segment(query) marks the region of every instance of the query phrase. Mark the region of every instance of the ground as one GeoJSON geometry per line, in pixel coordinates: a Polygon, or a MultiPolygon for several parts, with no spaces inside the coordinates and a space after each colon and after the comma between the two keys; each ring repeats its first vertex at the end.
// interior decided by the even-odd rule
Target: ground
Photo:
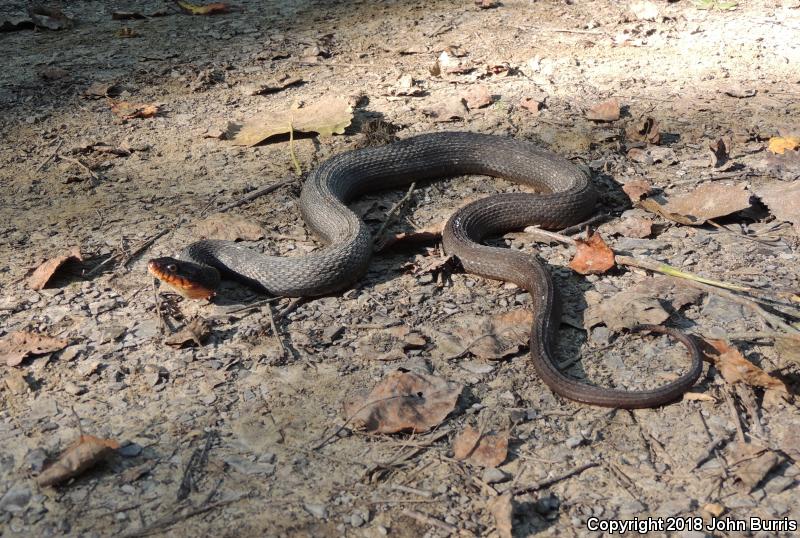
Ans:
{"type": "MultiPolygon", "coordinates": [[[[600,535],[586,527],[590,521],[659,517],[800,521],[797,499],[800,415],[790,397],[800,388],[795,350],[778,346],[776,321],[767,326],[753,305],[628,266],[585,277],[567,268],[573,247],[534,242],[532,233],[511,233],[493,244],[535,252],[545,260],[565,301],[558,355],[571,375],[631,389],[657,386],[686,368],[685,356],[665,338],[638,340],[612,329],[614,315],[588,323],[587,310],[626,296],[623,309],[666,311],[663,323],[701,337],[725,339],[787,388],[788,395],[729,381],[710,364],[691,392],[703,395],[654,409],[621,411],[582,405],[556,396],[535,376],[524,348],[491,362],[471,351],[451,353],[444,344],[483,318],[526,307],[531,299],[518,288],[453,271],[442,276],[415,270],[440,255],[434,244],[380,252],[353,290],[300,302],[285,298],[244,311],[240,306],[265,298],[243,286],[226,282],[213,303],[154,293],[147,259],[176,253],[196,236],[195,222],[262,186],[295,177],[287,138],[248,148],[219,138],[230,122],[244,122],[263,113],[340,96],[353,106],[354,120],[342,136],[300,136],[291,145],[304,174],[341,151],[421,132],[462,129],[531,140],[588,168],[600,192],[601,232],[613,249],[718,280],[759,288],[766,294],[798,289],[798,232],[752,195],[741,210],[699,227],[681,224],[632,205],[620,187],[645,178],[666,199],[712,182],[740,186],[754,196],[765,185],[791,186],[793,168],[771,166],[766,141],[793,134],[800,111],[800,10],[797,2],[574,2],[506,0],[485,10],[469,1],[237,1],[228,13],[191,16],[169,2],[64,2],[74,25],[60,30],[24,29],[2,33],[0,199],[0,338],[20,330],[67,339],[67,348],[5,367],[0,392],[0,534],[11,536],[211,535],[216,536],[371,536],[510,535],[496,505],[511,506],[513,536],[600,535]],[[464,387],[451,414],[431,432],[391,435],[364,433],[348,422],[342,404],[399,369],[430,374],[464,387]],[[38,487],[36,475],[82,434],[118,441],[122,447],[81,475],[54,487],[38,487]],[[455,457],[452,440],[468,425],[509,438],[508,455],[496,471],[455,457]],[[77,245],[85,260],[64,265],[46,288],[34,291],[25,276],[38,264],[77,245]],[[198,315],[210,322],[212,334],[204,344],[177,349],[163,340],[198,315]],[[161,105],[156,116],[121,119],[109,100],[161,105]],[[659,122],[660,145],[635,142],[629,131],[649,116],[659,122]],[[613,97],[622,105],[620,120],[590,121],[591,108],[613,97]],[[301,83],[254,96],[251,86],[298,76],[301,83]],[[491,101],[465,108],[459,98],[483,88],[491,101]],[[614,226],[646,221],[653,232],[637,236],[614,226]],[[723,139],[730,149],[721,164],[708,148],[723,139]],[[135,12],[145,18],[116,20],[114,12],[135,12]]],[[[226,212],[260,225],[266,238],[253,246],[285,255],[318,247],[296,209],[303,178],[226,212]]],[[[387,230],[391,234],[438,224],[465,200],[516,187],[502,181],[472,177],[416,185],[387,230]]],[[[353,205],[376,233],[405,190],[367,196],[353,205]]],[[[0,19],[25,18],[25,4],[6,1],[0,19]]],[[[786,323],[797,322],[798,309],[783,302],[771,306],[786,323]]],[[[676,535],[704,536],[683,524],[676,535]]]]}

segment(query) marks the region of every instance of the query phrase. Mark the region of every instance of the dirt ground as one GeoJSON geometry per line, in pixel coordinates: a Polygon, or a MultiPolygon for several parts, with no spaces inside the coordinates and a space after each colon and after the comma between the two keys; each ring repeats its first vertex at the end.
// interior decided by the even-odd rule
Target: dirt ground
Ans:
{"type": "MultiPolygon", "coordinates": [[[[343,150],[422,132],[467,130],[532,140],[588,168],[602,195],[597,212],[609,216],[598,228],[615,252],[668,264],[704,277],[761,289],[761,296],[799,290],[797,192],[800,163],[767,152],[769,139],[800,134],[800,2],[778,0],[729,3],[506,0],[485,10],[468,1],[237,1],[229,13],[192,17],[166,1],[65,2],[60,7],[75,23],[61,30],[23,28],[1,33],[0,143],[0,339],[20,330],[68,340],[66,348],[5,367],[0,384],[0,531],[3,536],[512,536],[600,535],[589,524],[670,516],[676,532],[658,531],[652,535],[789,535],[799,518],[800,414],[791,399],[800,386],[796,341],[779,337],[797,331],[800,310],[783,299],[759,310],[751,295],[744,302],[631,266],[584,277],[567,268],[574,248],[519,232],[492,242],[540,255],[553,274],[565,306],[557,354],[571,376],[632,389],[658,386],[687,368],[682,351],[663,338],[634,339],[613,326],[621,318],[664,314],[658,322],[706,338],[721,338],[766,372],[762,381],[732,383],[723,367],[707,365],[690,398],[656,409],[620,411],[582,405],[556,396],[536,377],[524,347],[493,361],[470,349],[454,353],[446,346],[483,319],[527,306],[530,298],[518,288],[458,272],[441,275],[417,270],[440,256],[434,245],[379,252],[365,277],[350,291],[328,297],[241,307],[265,299],[255,291],[227,281],[212,304],[155,292],[145,264],[153,256],[173,255],[196,237],[194,223],[258,188],[293,176],[293,160],[286,138],[249,148],[218,137],[228,125],[297,103],[312,104],[334,96],[350,100],[354,116],[344,135],[299,137],[292,146],[304,174],[343,150]],[[399,369],[434,375],[462,387],[454,411],[430,433],[367,434],[348,422],[342,404],[399,369]],[[621,187],[647,179],[662,202],[707,184],[746,190],[744,206],[701,226],[684,225],[633,204],[621,187]],[[35,477],[83,432],[122,445],[98,465],[55,487],[39,487],[35,477]],[[508,438],[508,455],[494,468],[456,458],[452,441],[467,425],[508,438]],[[43,290],[33,290],[26,278],[32,267],[77,245],[85,261],[67,263],[43,290]],[[176,349],[163,341],[198,315],[211,323],[211,335],[203,345],[176,349]],[[123,119],[110,108],[116,101],[161,105],[156,116],[123,119]],[[587,112],[612,97],[621,104],[621,119],[605,122],[587,120],[587,112]],[[637,142],[631,132],[648,117],[658,121],[660,143],[637,142]],[[778,189],[791,214],[779,213],[758,194],[768,185],[778,189]],[[696,528],[715,517],[720,525],[747,521],[748,530],[733,533],[696,528]],[[750,518],[782,523],[778,533],[751,528],[750,518]],[[114,12],[136,12],[144,18],[117,20],[114,12]],[[254,94],[252,88],[272,81],[273,92],[254,94]],[[469,101],[482,91],[489,103],[469,101]],[[286,76],[303,80],[282,88],[286,76]]],[[[291,256],[318,247],[296,209],[302,178],[226,212],[259,225],[266,237],[253,247],[291,256]]],[[[504,181],[472,176],[416,186],[387,231],[407,232],[443,221],[464,200],[515,188],[504,181]]],[[[376,233],[405,190],[367,196],[353,205],[376,233]]],[[[25,19],[26,3],[9,0],[0,9],[0,20],[25,19]]],[[[727,202],[727,192],[696,200],[711,205],[727,202]]]]}

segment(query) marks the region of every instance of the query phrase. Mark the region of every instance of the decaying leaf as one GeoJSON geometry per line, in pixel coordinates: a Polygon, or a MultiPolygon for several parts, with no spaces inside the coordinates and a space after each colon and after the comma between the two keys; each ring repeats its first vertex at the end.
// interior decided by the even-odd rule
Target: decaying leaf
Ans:
{"type": "Polygon", "coordinates": [[[730,444],[726,452],[726,460],[740,483],[745,487],[748,493],[757,487],[770,471],[781,462],[781,458],[775,452],[764,447],[749,443],[737,442],[730,444]]]}
{"type": "Polygon", "coordinates": [[[783,398],[788,397],[789,393],[785,383],[771,376],[763,370],[746,359],[739,350],[723,341],[710,339],[706,341],[712,346],[714,350],[704,349],[705,354],[713,363],[724,379],[731,384],[742,382],[748,385],[766,389],[764,396],[765,403],[776,402],[783,398]]]}
{"type": "Polygon", "coordinates": [[[242,240],[253,241],[258,240],[264,237],[264,232],[261,226],[244,218],[225,213],[215,213],[196,223],[194,226],[193,232],[196,237],[202,239],[216,239],[233,241],[242,240]]]}
{"type": "Polygon", "coordinates": [[[715,517],[719,517],[725,513],[726,509],[724,506],[718,503],[708,503],[703,506],[702,510],[715,517]]]}
{"type": "Polygon", "coordinates": [[[69,261],[83,261],[82,255],[78,246],[74,246],[68,251],[56,257],[49,259],[37,267],[27,279],[27,283],[28,287],[34,290],[40,290],[44,288],[59,268],[69,261]]]}
{"type": "Polygon", "coordinates": [[[651,117],[645,117],[634,123],[626,129],[626,135],[629,140],[647,142],[656,145],[660,143],[660,131],[658,121],[651,117]]]}
{"type": "Polygon", "coordinates": [[[260,143],[275,135],[288,134],[292,129],[294,132],[315,133],[323,137],[335,134],[343,134],[352,121],[353,111],[347,99],[342,97],[329,97],[304,107],[268,113],[239,126],[237,125],[229,129],[228,138],[232,140],[234,144],[252,146],[260,143]],[[233,133],[237,128],[239,132],[233,133]]]}
{"type": "Polygon", "coordinates": [[[664,210],[670,213],[688,218],[692,224],[697,225],[703,224],[707,220],[729,215],[740,210],[750,207],[750,194],[745,188],[745,184],[729,185],[714,182],[701,185],[692,191],[681,195],[670,197],[666,205],[662,206],[664,210]]]}
{"type": "Polygon", "coordinates": [[[576,239],[576,244],[577,250],[575,255],[569,265],[572,269],[581,274],[602,274],[615,266],[614,253],[608,246],[602,238],[599,233],[590,233],[586,240],[576,239]]]}
{"type": "Polygon", "coordinates": [[[545,99],[540,99],[536,97],[525,97],[520,100],[520,106],[527,110],[535,115],[539,115],[540,111],[545,107],[545,99]]]}
{"type": "Polygon", "coordinates": [[[211,324],[205,319],[201,317],[196,317],[190,321],[187,325],[180,330],[164,340],[165,344],[178,348],[193,346],[199,347],[203,345],[211,333],[211,324]]]}
{"type": "Polygon", "coordinates": [[[413,331],[406,325],[400,325],[395,327],[373,331],[355,341],[353,345],[358,351],[358,355],[366,358],[385,361],[392,360],[404,355],[405,350],[424,347],[426,343],[425,338],[417,332],[413,331]]]}
{"type": "Polygon", "coordinates": [[[391,91],[391,94],[397,96],[421,96],[426,94],[425,90],[421,87],[420,83],[409,74],[406,74],[399,77],[395,86],[391,91]]]}
{"type": "Polygon", "coordinates": [[[800,233],[800,181],[791,182],[773,181],[756,187],[756,194],[770,210],[770,211],[778,220],[791,222],[798,233],[800,233]]]}
{"type": "Polygon", "coordinates": [[[447,221],[441,221],[410,232],[403,232],[390,236],[380,244],[379,248],[380,252],[391,247],[402,247],[408,245],[415,245],[430,244],[440,239],[445,225],[447,221]]]}
{"type": "Polygon", "coordinates": [[[55,338],[26,331],[15,331],[5,336],[0,342],[0,360],[9,366],[18,366],[27,357],[37,355],[45,355],[62,349],[69,345],[69,341],[64,339],[55,338]]]}
{"type": "Polygon", "coordinates": [[[499,360],[517,353],[528,345],[532,313],[527,308],[520,308],[490,316],[480,316],[464,315],[456,319],[459,326],[448,331],[439,333],[435,339],[436,348],[435,354],[447,359],[457,358],[469,353],[480,359],[489,360],[499,360]]]}
{"type": "Polygon", "coordinates": [[[512,503],[513,497],[511,492],[507,492],[502,495],[490,498],[487,503],[487,508],[494,518],[495,522],[495,527],[499,538],[512,538],[512,523],[513,507],[512,503]]]}
{"type": "Polygon", "coordinates": [[[286,88],[303,84],[304,80],[301,76],[284,75],[265,82],[260,82],[248,84],[242,87],[242,93],[246,95],[264,95],[278,92],[286,88]]]}
{"type": "Polygon", "coordinates": [[[638,285],[632,288],[620,292],[595,304],[590,304],[584,312],[584,326],[588,330],[597,325],[604,324],[611,330],[615,332],[642,324],[661,324],[669,318],[669,314],[664,308],[654,292],[642,285],[638,285]]]}
{"type": "Polygon", "coordinates": [[[632,202],[635,203],[648,196],[652,190],[652,185],[647,181],[643,179],[635,179],[625,183],[622,187],[622,189],[632,202]]]}
{"type": "Polygon", "coordinates": [[[469,111],[466,106],[462,97],[458,96],[451,96],[423,109],[423,113],[432,117],[437,122],[448,122],[460,119],[463,119],[469,115],[469,111]]]}
{"type": "Polygon", "coordinates": [[[505,461],[508,451],[508,434],[491,432],[483,433],[471,426],[466,426],[464,430],[456,436],[452,444],[454,456],[457,460],[465,460],[471,464],[483,467],[497,467],[505,461]]]}
{"type": "Polygon", "coordinates": [[[115,440],[103,439],[89,435],[81,435],[77,441],[60,454],[57,460],[45,469],[36,479],[37,484],[42,487],[56,485],[80,474],[104,459],[120,446],[115,440]]]}
{"type": "Polygon", "coordinates": [[[608,235],[618,234],[626,237],[641,238],[645,238],[650,236],[652,232],[652,221],[638,216],[630,216],[622,219],[621,221],[608,225],[602,227],[603,231],[608,235]]]}
{"type": "Polygon", "coordinates": [[[37,27],[46,28],[52,30],[60,30],[72,27],[73,21],[60,10],[53,7],[47,7],[39,5],[34,5],[28,9],[28,14],[30,18],[37,27]]]}
{"type": "Polygon", "coordinates": [[[123,87],[115,83],[95,82],[88,87],[83,93],[83,97],[90,99],[111,98],[119,96],[123,92],[123,87]]]}
{"type": "Polygon", "coordinates": [[[800,149],[800,137],[795,137],[791,136],[789,137],[774,137],[769,139],[767,150],[775,154],[782,154],[787,150],[796,150],[800,149]]]}
{"type": "Polygon", "coordinates": [[[228,12],[230,8],[227,4],[218,2],[202,5],[198,5],[187,2],[183,0],[175,0],[177,5],[185,12],[194,15],[204,15],[219,14],[228,12]]]}
{"type": "Polygon", "coordinates": [[[139,104],[122,101],[112,102],[111,108],[111,112],[125,120],[129,119],[140,118],[150,118],[156,116],[160,110],[160,105],[156,104],[139,104]]]}
{"type": "Polygon", "coordinates": [[[488,87],[482,84],[478,84],[469,87],[462,95],[468,109],[472,110],[484,107],[490,105],[492,102],[492,97],[488,87]]]}
{"type": "Polygon", "coordinates": [[[683,394],[682,399],[688,401],[708,401],[715,402],[716,400],[714,397],[706,393],[687,392],[683,394]]]}
{"type": "Polygon", "coordinates": [[[366,398],[356,398],[345,402],[344,409],[345,415],[351,418],[352,424],[369,432],[382,433],[395,433],[403,431],[420,432],[428,431],[441,423],[453,409],[463,388],[460,384],[429,375],[397,371],[391,373],[375,386],[366,398]]]}
{"type": "Polygon", "coordinates": [[[650,212],[661,216],[666,219],[686,225],[698,225],[703,223],[697,221],[695,217],[681,215],[667,210],[665,206],[660,204],[655,200],[651,198],[645,198],[636,203],[636,205],[650,212]]]}
{"type": "Polygon", "coordinates": [[[620,118],[620,106],[619,101],[615,98],[611,98],[592,107],[586,111],[586,116],[589,120],[601,122],[609,122],[617,120],[620,118]]]}
{"type": "Polygon", "coordinates": [[[676,158],[674,152],[671,148],[656,146],[649,146],[645,148],[641,148],[635,147],[630,149],[627,154],[628,158],[635,162],[639,162],[643,164],[650,165],[659,162],[670,164],[676,161],[676,158]]]}

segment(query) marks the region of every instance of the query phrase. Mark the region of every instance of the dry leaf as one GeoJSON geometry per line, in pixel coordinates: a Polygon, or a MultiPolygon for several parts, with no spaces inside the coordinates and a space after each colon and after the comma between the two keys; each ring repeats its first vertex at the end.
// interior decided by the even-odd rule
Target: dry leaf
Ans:
{"type": "Polygon", "coordinates": [[[734,185],[729,185],[718,183],[706,183],[687,193],[669,198],[667,204],[661,207],[670,214],[682,216],[689,219],[690,223],[697,225],[703,224],[706,220],[729,215],[737,211],[750,207],[750,193],[746,191],[744,184],[734,185]]]}
{"type": "Polygon", "coordinates": [[[613,296],[604,300],[600,303],[588,306],[584,313],[584,326],[588,330],[597,325],[604,324],[611,330],[615,332],[627,328],[631,328],[637,325],[646,324],[658,325],[669,319],[669,314],[650,290],[642,290],[639,285],[628,290],[621,291],[613,296]]]}
{"type": "Polygon", "coordinates": [[[702,224],[702,222],[698,222],[696,218],[684,216],[679,214],[668,211],[666,208],[653,199],[646,198],[639,201],[636,205],[650,212],[661,216],[666,219],[686,225],[697,225],[702,224]]]}
{"type": "Polygon", "coordinates": [[[620,106],[619,101],[615,98],[611,98],[592,107],[586,111],[586,116],[589,120],[601,122],[609,122],[617,120],[620,118],[620,106]]]}
{"type": "Polygon", "coordinates": [[[742,382],[749,385],[766,389],[764,400],[773,402],[789,395],[788,389],[782,381],[771,376],[763,370],[746,359],[739,350],[731,346],[724,341],[710,339],[706,341],[713,347],[713,351],[706,349],[705,354],[713,363],[724,379],[731,384],[742,382]]]}
{"type": "Polygon", "coordinates": [[[410,74],[400,76],[394,88],[392,89],[391,94],[397,96],[418,96],[425,95],[425,91],[419,84],[410,74]]]}
{"type": "Polygon", "coordinates": [[[73,21],[57,8],[41,6],[33,6],[28,9],[28,15],[36,26],[53,30],[60,30],[72,27],[73,21]]]}
{"type": "Polygon", "coordinates": [[[641,119],[627,128],[626,131],[627,138],[630,140],[646,142],[656,145],[660,143],[660,136],[659,123],[654,119],[650,117],[646,117],[641,119]]]}
{"type": "Polygon", "coordinates": [[[232,130],[228,132],[228,139],[232,140],[234,144],[252,146],[260,143],[273,136],[281,134],[287,134],[291,131],[309,133],[313,132],[323,137],[330,136],[334,134],[343,134],[352,121],[352,108],[345,97],[329,97],[304,107],[269,113],[245,123],[234,136],[232,130]]]}
{"type": "Polygon", "coordinates": [[[535,97],[525,97],[521,99],[520,104],[521,107],[536,115],[538,115],[545,105],[544,99],[543,101],[535,97]]]}
{"type": "Polygon", "coordinates": [[[717,140],[709,145],[710,155],[710,163],[712,167],[720,167],[728,161],[732,145],[731,139],[724,137],[717,140]]]}
{"type": "Polygon", "coordinates": [[[490,498],[487,504],[488,511],[493,515],[495,522],[495,526],[499,538],[512,538],[512,517],[513,513],[512,496],[512,492],[507,492],[502,495],[490,498]]]}
{"type": "Polygon", "coordinates": [[[58,484],[80,474],[101,461],[120,446],[116,441],[98,438],[90,435],[81,435],[78,440],[59,455],[58,459],[46,468],[42,472],[36,479],[38,485],[44,487],[58,484]]]}
{"type": "Polygon", "coordinates": [[[229,7],[227,4],[218,2],[205,5],[197,5],[181,0],[176,0],[176,4],[185,12],[194,15],[208,15],[225,13],[229,11],[229,7]]]}
{"type": "Polygon", "coordinates": [[[200,239],[216,239],[233,241],[242,240],[255,241],[264,237],[264,233],[262,227],[258,224],[241,217],[225,213],[215,213],[194,224],[193,234],[200,239]]]}
{"type": "Polygon", "coordinates": [[[647,181],[643,179],[634,179],[622,185],[622,189],[632,202],[636,203],[650,194],[652,190],[652,185],[647,181]]]}
{"type": "Polygon", "coordinates": [[[643,238],[649,237],[652,232],[652,221],[641,217],[631,216],[623,219],[622,221],[609,225],[603,227],[604,232],[608,235],[618,234],[626,237],[643,238]]]}
{"type": "Polygon", "coordinates": [[[118,96],[123,92],[123,87],[115,83],[96,82],[92,84],[82,93],[85,98],[98,99],[105,97],[109,98],[118,96]]]}
{"type": "Polygon", "coordinates": [[[790,182],[773,181],[755,188],[756,194],[764,203],[778,220],[790,222],[794,225],[795,230],[800,234],[800,181],[790,182]]]}
{"type": "Polygon", "coordinates": [[[767,150],[775,154],[783,154],[787,150],[795,150],[800,149],[800,137],[774,137],[769,139],[767,150]]]}
{"type": "Polygon", "coordinates": [[[482,9],[488,9],[498,7],[501,3],[497,0],[474,0],[475,5],[482,9]]]}
{"type": "Polygon", "coordinates": [[[252,96],[269,94],[278,92],[286,88],[302,84],[304,81],[302,77],[296,76],[285,75],[275,79],[264,82],[248,84],[242,87],[242,93],[252,96]]]}
{"type": "Polygon", "coordinates": [[[344,411],[356,427],[375,433],[394,433],[403,431],[420,432],[428,431],[441,423],[454,408],[463,387],[459,384],[429,375],[397,371],[391,373],[374,388],[366,398],[359,398],[345,402],[344,411]]]}
{"type": "Polygon", "coordinates": [[[27,356],[48,354],[62,349],[69,344],[68,340],[55,338],[26,331],[15,331],[5,336],[0,342],[0,361],[4,362],[9,366],[18,366],[27,356]]]}
{"type": "Polygon", "coordinates": [[[736,85],[725,90],[724,93],[729,96],[737,98],[747,98],[755,96],[757,94],[757,90],[752,88],[745,88],[739,85],[736,85]]]}
{"type": "Polygon", "coordinates": [[[708,394],[704,393],[687,392],[683,394],[682,399],[688,401],[707,401],[716,402],[716,399],[712,396],[708,394]]]}
{"type": "Polygon", "coordinates": [[[485,467],[498,467],[506,460],[508,449],[508,433],[497,433],[491,432],[482,434],[472,426],[468,426],[453,440],[453,449],[454,457],[458,460],[465,460],[474,465],[485,467]]]}
{"type": "Polygon", "coordinates": [[[165,344],[178,348],[193,346],[201,347],[211,334],[211,324],[205,319],[201,317],[197,317],[192,320],[184,327],[179,331],[165,339],[165,344]]]}
{"type": "Polygon", "coordinates": [[[726,509],[723,505],[716,503],[706,503],[702,509],[710,514],[715,517],[720,517],[724,513],[726,509]]]}
{"type": "Polygon", "coordinates": [[[469,353],[480,359],[489,360],[499,360],[517,353],[528,346],[532,314],[527,308],[519,308],[507,312],[496,314],[490,317],[465,315],[460,316],[456,322],[461,326],[446,332],[439,333],[435,341],[437,354],[446,358],[457,358],[469,353]]]}
{"type": "Polygon", "coordinates": [[[464,103],[463,97],[455,96],[451,96],[432,105],[423,109],[423,113],[433,117],[435,122],[448,122],[464,118],[468,116],[469,112],[464,103]]]}
{"type": "Polygon", "coordinates": [[[156,104],[139,104],[122,101],[115,102],[112,102],[111,108],[111,112],[125,120],[129,119],[140,118],[150,118],[156,116],[160,110],[160,105],[156,104]]]}
{"type": "Polygon", "coordinates": [[[575,255],[569,265],[572,269],[581,274],[602,274],[615,266],[614,257],[614,253],[604,241],[599,233],[590,233],[586,240],[576,239],[576,244],[577,250],[575,255]]]}
{"type": "Polygon", "coordinates": [[[83,261],[79,246],[75,246],[68,251],[61,255],[50,259],[46,261],[36,268],[33,272],[27,279],[27,283],[28,287],[34,290],[40,290],[44,288],[59,268],[68,261],[83,261]]]}
{"type": "Polygon", "coordinates": [[[748,443],[737,442],[731,444],[727,451],[726,458],[728,465],[732,467],[735,476],[745,487],[748,493],[757,487],[771,470],[781,462],[781,458],[774,452],[763,447],[748,443]]]}
{"type": "Polygon", "coordinates": [[[408,245],[413,246],[428,244],[432,244],[440,239],[447,221],[445,220],[424,227],[410,232],[401,232],[388,237],[380,245],[378,250],[382,251],[392,247],[403,247],[408,245]]]}
{"type": "Polygon", "coordinates": [[[480,84],[471,86],[471,87],[464,92],[462,96],[469,110],[472,110],[484,107],[490,105],[492,102],[492,97],[486,85],[480,84]]]}

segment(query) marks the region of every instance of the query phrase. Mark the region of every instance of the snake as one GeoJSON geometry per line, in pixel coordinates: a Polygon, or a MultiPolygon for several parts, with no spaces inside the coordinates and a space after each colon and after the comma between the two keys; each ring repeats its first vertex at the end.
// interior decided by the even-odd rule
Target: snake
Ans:
{"type": "Polygon", "coordinates": [[[373,253],[373,239],[367,225],[346,204],[367,193],[399,188],[415,182],[436,180],[463,175],[493,176],[531,187],[535,192],[510,192],[491,195],[460,207],[450,216],[441,235],[444,252],[460,261],[466,272],[492,279],[512,282],[530,293],[533,314],[530,335],[530,354],[535,372],[550,389],[561,396],[584,404],[625,409],[655,407],[678,400],[695,382],[703,371],[700,351],[692,339],[681,331],[658,325],[639,325],[630,330],[657,333],[674,338],[687,349],[692,362],[687,372],[656,389],[626,390],[592,385],[566,375],[555,365],[553,346],[560,321],[560,303],[550,274],[536,256],[510,249],[482,244],[486,238],[532,225],[556,230],[580,223],[593,214],[599,196],[588,173],[570,161],[527,140],[470,132],[440,132],[416,135],[381,146],[350,150],[329,158],[310,173],[303,186],[298,204],[304,221],[325,246],[301,256],[271,256],[255,251],[238,242],[208,239],[197,241],[185,247],[177,257],[161,257],[148,261],[149,272],[188,297],[210,299],[222,276],[232,277],[274,295],[294,297],[329,295],[350,287],[366,273],[373,253]]]}

